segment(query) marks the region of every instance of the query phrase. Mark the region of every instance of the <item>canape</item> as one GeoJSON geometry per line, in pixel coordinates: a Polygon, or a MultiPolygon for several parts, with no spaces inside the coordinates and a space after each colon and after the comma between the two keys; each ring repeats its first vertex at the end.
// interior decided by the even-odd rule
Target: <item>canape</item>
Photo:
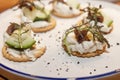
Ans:
{"type": "Polygon", "coordinates": [[[43,3],[38,0],[29,1],[27,0],[23,0],[20,4],[20,6],[19,6],[21,9],[23,13],[22,17],[22,21],[25,22],[29,22],[31,26],[33,31],[37,33],[40,32],[45,32],[50,30],[54,28],[55,28],[56,24],[56,22],[54,18],[52,16],[51,18],[50,12],[51,14],[51,9],[48,9],[43,3]]]}
{"type": "Polygon", "coordinates": [[[38,45],[40,44],[37,44],[33,36],[33,32],[31,30],[29,25],[22,24],[20,25],[15,23],[11,23],[11,24],[6,31],[4,35],[4,45],[2,49],[3,56],[9,60],[11,61],[20,62],[34,61],[38,58],[42,56],[45,52],[46,51],[46,47],[45,46],[39,47],[38,45]]]}
{"type": "Polygon", "coordinates": [[[76,56],[79,57],[87,58],[97,56],[105,52],[107,47],[110,47],[110,45],[106,38],[103,35],[97,25],[94,26],[88,23],[83,23],[80,25],[76,25],[67,30],[66,31],[63,37],[62,41],[62,45],[65,51],[70,55],[76,56]]]}

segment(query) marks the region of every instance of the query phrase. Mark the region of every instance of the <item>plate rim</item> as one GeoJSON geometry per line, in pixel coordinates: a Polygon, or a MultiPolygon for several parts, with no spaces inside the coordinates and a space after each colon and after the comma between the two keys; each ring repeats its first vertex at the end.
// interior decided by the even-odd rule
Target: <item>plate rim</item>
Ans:
{"type": "Polygon", "coordinates": [[[16,75],[17,75],[28,78],[33,79],[44,79],[57,80],[65,80],[73,78],[76,80],[77,80],[81,79],[79,80],[83,79],[81,80],[86,79],[96,79],[105,77],[117,74],[118,73],[120,73],[120,71],[114,70],[110,72],[108,72],[101,74],[91,76],[81,77],[72,77],[64,78],[56,77],[58,78],[53,77],[49,77],[41,76],[33,75],[26,73],[16,70],[15,70],[0,63],[0,68],[4,69],[16,75]]]}

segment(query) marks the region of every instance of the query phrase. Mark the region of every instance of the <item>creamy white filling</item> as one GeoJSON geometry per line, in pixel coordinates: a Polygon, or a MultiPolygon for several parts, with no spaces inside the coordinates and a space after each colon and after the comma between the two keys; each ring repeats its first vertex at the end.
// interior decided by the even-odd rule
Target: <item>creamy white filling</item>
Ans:
{"type": "Polygon", "coordinates": [[[81,53],[81,54],[89,52],[93,52],[97,50],[102,50],[104,45],[100,42],[98,41],[83,41],[82,43],[78,43],[76,39],[75,40],[75,35],[73,31],[72,33],[70,33],[67,37],[67,41],[69,45],[69,48],[73,51],[77,51],[81,53]]]}
{"type": "Polygon", "coordinates": [[[103,32],[109,32],[112,28],[113,27],[109,27],[105,24],[103,23],[99,23],[96,25],[100,26],[104,26],[99,29],[103,32]]]}
{"type": "Polygon", "coordinates": [[[60,2],[59,2],[55,5],[54,10],[58,13],[59,13],[63,15],[67,15],[80,14],[80,11],[79,10],[74,8],[70,9],[71,8],[67,5],[60,2]]]}
{"type": "Polygon", "coordinates": [[[9,54],[13,55],[15,57],[20,57],[20,51],[10,48],[7,48],[7,52],[9,52],[9,54]]]}
{"type": "Polygon", "coordinates": [[[10,37],[6,31],[3,36],[5,42],[9,37],[10,37]]]}
{"type": "Polygon", "coordinates": [[[45,10],[47,10],[51,12],[53,9],[53,8],[52,4],[46,3],[48,2],[37,1],[33,1],[33,3],[34,3],[36,7],[41,8],[45,8],[45,10]]]}
{"type": "Polygon", "coordinates": [[[47,4],[45,7],[45,9],[51,12],[53,9],[53,5],[51,4],[47,4]]]}
{"type": "Polygon", "coordinates": [[[38,21],[34,22],[28,18],[24,16],[22,16],[22,22],[26,22],[31,24],[29,25],[34,28],[46,27],[52,24],[48,23],[50,22],[44,21],[38,21]]]}
{"type": "Polygon", "coordinates": [[[29,58],[30,57],[31,60],[34,61],[36,60],[36,56],[35,58],[34,53],[35,53],[34,50],[26,49],[28,50],[24,50],[25,56],[26,54],[29,58]]]}
{"type": "Polygon", "coordinates": [[[7,52],[10,52],[8,53],[12,55],[12,56],[20,58],[22,54],[23,54],[29,57],[32,61],[36,60],[35,56],[34,55],[34,51],[29,49],[23,50],[25,51],[20,51],[15,49],[9,48],[7,48],[7,52]]]}
{"type": "Polygon", "coordinates": [[[34,28],[46,27],[50,25],[51,24],[46,21],[37,21],[29,24],[34,28]]]}
{"type": "MultiPolygon", "coordinates": [[[[106,24],[99,22],[96,24],[99,26],[101,26],[100,31],[105,32],[109,32],[110,31],[112,27],[108,27],[106,24]]],[[[92,26],[96,25],[95,24],[95,21],[91,21],[90,24],[92,26]]]]}

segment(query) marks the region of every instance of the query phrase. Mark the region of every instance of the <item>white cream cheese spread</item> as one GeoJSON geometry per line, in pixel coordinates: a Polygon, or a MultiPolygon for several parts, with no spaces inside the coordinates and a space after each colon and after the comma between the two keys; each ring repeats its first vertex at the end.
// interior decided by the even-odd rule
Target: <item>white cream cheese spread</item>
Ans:
{"type": "Polygon", "coordinates": [[[93,52],[97,50],[102,50],[104,46],[105,45],[98,41],[83,41],[82,43],[78,43],[76,39],[75,40],[75,35],[73,31],[72,33],[70,33],[67,37],[67,41],[69,45],[70,50],[75,51],[77,51],[81,53],[81,54],[89,52],[93,52]]]}
{"type": "Polygon", "coordinates": [[[78,9],[74,8],[71,9],[71,7],[67,5],[60,2],[59,2],[55,5],[54,10],[58,13],[59,13],[63,15],[69,15],[80,14],[80,11],[78,9]]]}

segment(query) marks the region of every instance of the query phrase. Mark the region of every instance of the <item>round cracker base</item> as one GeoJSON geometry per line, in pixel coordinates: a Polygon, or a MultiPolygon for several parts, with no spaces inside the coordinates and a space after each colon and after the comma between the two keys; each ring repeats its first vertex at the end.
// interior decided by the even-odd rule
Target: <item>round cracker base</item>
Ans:
{"type": "MultiPolygon", "coordinates": [[[[8,46],[7,48],[7,46],[3,46],[2,51],[3,56],[7,59],[11,61],[18,62],[25,62],[32,61],[31,58],[24,54],[20,55],[20,57],[16,57],[12,55],[8,52],[7,51],[8,46]]],[[[46,47],[42,47],[42,48],[36,50],[36,53],[35,51],[34,56],[36,59],[40,57],[45,53],[46,49],[46,47]]]]}
{"type": "MultiPolygon", "coordinates": [[[[98,56],[101,54],[104,54],[102,53],[106,51],[106,46],[105,44],[102,50],[97,50],[93,52],[90,52],[81,54],[80,52],[74,51],[71,53],[71,55],[84,58],[88,58],[98,56]]],[[[65,51],[67,52],[66,46],[64,45],[62,45],[65,51]]]]}
{"type": "Polygon", "coordinates": [[[35,28],[31,26],[34,33],[35,32],[36,33],[49,31],[50,30],[54,28],[55,28],[56,24],[56,20],[55,19],[51,17],[50,20],[50,25],[48,26],[43,27],[35,28]]]}

